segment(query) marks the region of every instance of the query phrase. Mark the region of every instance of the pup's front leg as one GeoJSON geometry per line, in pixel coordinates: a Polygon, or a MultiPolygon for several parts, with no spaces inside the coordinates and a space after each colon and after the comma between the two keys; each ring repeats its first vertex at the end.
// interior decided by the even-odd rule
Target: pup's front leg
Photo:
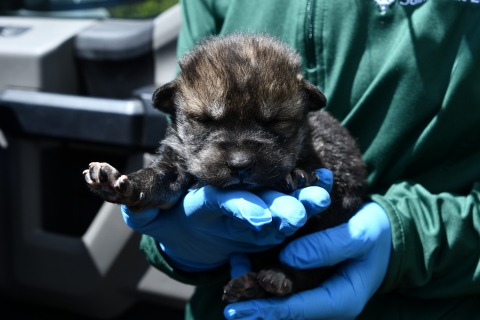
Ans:
{"type": "Polygon", "coordinates": [[[155,159],[151,165],[136,172],[127,175],[123,175],[112,166],[107,163],[94,162],[90,163],[89,168],[84,171],[85,179],[88,185],[92,191],[106,201],[128,206],[130,210],[137,212],[149,208],[155,208],[166,209],[170,208],[177,203],[181,196],[185,194],[193,180],[191,176],[187,173],[182,163],[174,151],[168,148],[163,148],[159,157],[155,159]]]}

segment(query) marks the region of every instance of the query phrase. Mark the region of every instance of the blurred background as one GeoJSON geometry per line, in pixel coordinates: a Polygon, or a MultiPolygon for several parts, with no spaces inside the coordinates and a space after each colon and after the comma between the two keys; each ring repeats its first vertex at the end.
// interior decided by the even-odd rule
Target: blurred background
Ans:
{"type": "Polygon", "coordinates": [[[167,116],[151,108],[151,95],[156,88],[174,78],[176,67],[176,41],[182,21],[177,0],[1,0],[0,6],[0,304],[5,318],[56,319],[151,319],[183,319],[183,307],[193,291],[192,287],[173,281],[149,265],[138,248],[140,236],[125,226],[118,206],[103,202],[91,194],[85,184],[82,172],[91,161],[106,161],[125,173],[137,170],[149,162],[164,134],[167,116]]]}

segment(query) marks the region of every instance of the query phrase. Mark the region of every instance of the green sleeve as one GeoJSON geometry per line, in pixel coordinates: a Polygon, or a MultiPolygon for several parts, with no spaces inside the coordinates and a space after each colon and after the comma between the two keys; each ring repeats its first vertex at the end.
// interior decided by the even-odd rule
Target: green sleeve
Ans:
{"type": "Polygon", "coordinates": [[[480,183],[475,183],[469,192],[462,196],[449,193],[432,194],[419,184],[408,182],[402,182],[391,186],[385,195],[373,195],[372,200],[380,204],[386,211],[391,222],[392,231],[393,249],[390,262],[390,266],[380,292],[386,292],[395,288],[397,292],[410,297],[434,299],[451,298],[480,293],[480,252],[478,248],[480,241],[480,183]]]}

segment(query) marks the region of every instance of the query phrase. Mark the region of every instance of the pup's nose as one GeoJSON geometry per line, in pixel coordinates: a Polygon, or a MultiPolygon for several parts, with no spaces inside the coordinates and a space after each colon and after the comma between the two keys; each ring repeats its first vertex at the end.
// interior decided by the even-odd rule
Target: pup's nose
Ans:
{"type": "Polygon", "coordinates": [[[246,154],[242,152],[236,152],[231,154],[229,159],[226,163],[229,169],[234,173],[236,173],[242,176],[247,175],[251,173],[251,169],[254,167],[255,163],[254,159],[253,159],[246,154]]]}

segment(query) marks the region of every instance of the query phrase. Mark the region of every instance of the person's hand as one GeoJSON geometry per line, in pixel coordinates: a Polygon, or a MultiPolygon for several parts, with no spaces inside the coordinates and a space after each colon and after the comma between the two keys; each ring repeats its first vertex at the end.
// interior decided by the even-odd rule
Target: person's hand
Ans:
{"type": "Polygon", "coordinates": [[[349,222],[336,227],[300,238],[288,245],[282,252],[280,256],[281,262],[297,268],[313,268],[340,264],[336,273],[317,288],[281,298],[262,299],[239,302],[228,305],[225,309],[224,314],[227,319],[352,319],[359,315],[368,301],[380,286],[386,274],[392,245],[390,223],[386,213],[380,205],[372,202],[364,205],[349,222]]]}
{"type": "Polygon", "coordinates": [[[153,237],[159,242],[161,248],[168,258],[171,265],[182,270],[191,272],[207,270],[220,266],[228,262],[229,256],[235,252],[244,252],[263,251],[281,242],[305,223],[308,217],[326,209],[330,203],[329,193],[333,183],[333,177],[331,171],[325,169],[315,170],[320,179],[317,185],[297,190],[289,195],[270,190],[253,193],[243,190],[222,190],[207,186],[189,192],[181,202],[170,210],[149,209],[139,213],[132,212],[125,206],[121,206],[125,222],[134,230],[153,237]]]}

